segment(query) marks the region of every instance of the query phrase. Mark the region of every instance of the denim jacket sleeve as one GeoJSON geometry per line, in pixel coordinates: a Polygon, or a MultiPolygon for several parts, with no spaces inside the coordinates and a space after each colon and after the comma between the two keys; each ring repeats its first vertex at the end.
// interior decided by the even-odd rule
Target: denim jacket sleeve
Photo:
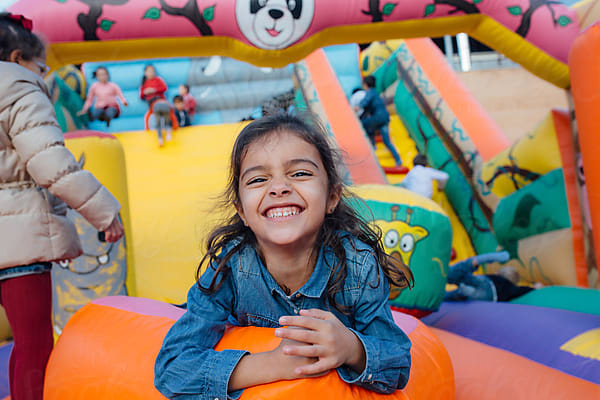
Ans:
{"type": "Polygon", "coordinates": [[[361,386],[372,391],[388,394],[405,387],[408,381],[411,363],[410,349],[412,344],[406,335],[395,323],[388,305],[389,287],[388,281],[372,255],[366,258],[364,267],[366,278],[361,280],[361,292],[357,302],[354,307],[355,329],[351,329],[358,337],[362,343],[366,354],[366,360],[365,369],[359,374],[348,368],[342,366],[337,369],[339,375],[344,381],[361,386]]]}
{"type": "Polygon", "coordinates": [[[362,108],[367,108],[369,107],[371,102],[373,101],[375,94],[373,90],[367,90],[366,94],[362,100],[361,99],[360,106],[362,108]]]}
{"type": "MultiPolygon", "coordinates": [[[[218,291],[211,295],[204,294],[195,283],[188,293],[187,303],[188,307],[187,311],[171,328],[165,338],[155,363],[155,386],[166,397],[187,400],[219,399],[223,400],[241,395],[241,391],[236,391],[228,396],[227,387],[232,372],[242,357],[249,353],[245,351],[227,350],[218,352],[212,349],[223,336],[227,319],[231,313],[235,302],[235,292],[230,273],[218,291]]],[[[199,280],[204,287],[208,287],[215,271],[209,267],[199,280]]]]}

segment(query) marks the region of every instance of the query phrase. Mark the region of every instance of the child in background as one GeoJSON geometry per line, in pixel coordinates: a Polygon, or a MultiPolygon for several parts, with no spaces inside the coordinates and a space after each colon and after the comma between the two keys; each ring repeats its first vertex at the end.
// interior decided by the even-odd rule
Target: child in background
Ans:
{"type": "Polygon", "coordinates": [[[182,127],[190,126],[190,119],[188,113],[185,109],[184,100],[181,95],[176,95],[173,99],[173,104],[175,109],[175,113],[179,126],[182,127]]]}
{"type": "Polygon", "coordinates": [[[232,153],[229,178],[223,204],[234,212],[225,225],[216,228],[209,237],[206,254],[197,270],[198,281],[188,292],[187,311],[172,327],[165,338],[155,363],[155,386],[167,397],[181,399],[218,399],[238,398],[244,388],[274,381],[314,377],[334,369],[345,382],[383,393],[390,393],[407,385],[410,367],[410,340],[393,321],[387,301],[391,283],[406,288],[412,281],[412,275],[405,266],[386,254],[380,244],[381,231],[375,232],[350,206],[339,167],[342,158],[330,145],[321,125],[292,116],[279,114],[265,117],[248,124],[237,137],[232,153]],[[223,336],[227,322],[234,320],[241,326],[276,327],[275,336],[283,340],[275,350],[254,354],[241,350],[214,351],[213,347],[223,336]],[[201,275],[201,267],[207,262],[207,268],[201,275]]]}
{"type": "Polygon", "coordinates": [[[447,173],[427,166],[427,158],[425,155],[419,154],[413,159],[413,167],[407,174],[402,182],[401,186],[411,191],[432,199],[433,191],[433,182],[434,180],[438,182],[438,190],[443,190],[449,178],[447,173]]]}
{"type": "Polygon", "coordinates": [[[355,112],[357,117],[361,119],[364,113],[364,109],[360,107],[360,104],[366,95],[367,92],[361,88],[355,88],[353,91],[349,101],[350,105],[355,112]]]}
{"type": "Polygon", "coordinates": [[[90,120],[98,120],[106,122],[107,127],[109,127],[111,120],[119,116],[120,112],[120,108],[117,99],[121,101],[124,106],[128,105],[119,86],[114,83],[109,81],[110,79],[109,73],[106,67],[100,66],[94,72],[92,76],[98,80],[91,85],[88,91],[87,98],[83,106],[82,110],[77,113],[77,115],[83,115],[89,111],[90,120]]]}
{"type": "Polygon", "coordinates": [[[63,134],[58,125],[48,89],[43,79],[47,72],[45,44],[32,32],[33,22],[21,15],[0,13],[0,126],[0,300],[12,330],[13,344],[9,362],[5,364],[9,375],[10,396],[11,400],[42,400],[46,365],[53,346],[51,262],[72,259],[80,255],[82,250],[76,227],[65,215],[67,204],[77,211],[97,229],[104,232],[107,241],[116,242],[123,234],[123,227],[118,219],[119,203],[98,181],[90,172],[82,170],[70,151],[65,148],[63,134]]]}
{"type": "Polygon", "coordinates": [[[165,93],[167,92],[168,88],[164,80],[158,76],[155,68],[151,63],[145,66],[140,89],[140,98],[151,106],[155,100],[161,99],[165,100],[165,93]]]}
{"type": "Polygon", "coordinates": [[[191,122],[192,121],[196,112],[197,103],[193,96],[190,93],[190,88],[188,84],[183,84],[178,87],[179,94],[183,99],[184,105],[184,109],[187,113],[191,122]]]}
{"type": "Polygon", "coordinates": [[[390,117],[383,101],[375,88],[376,82],[374,77],[370,75],[363,78],[363,88],[367,93],[357,107],[353,107],[356,113],[361,108],[364,110],[360,118],[364,128],[373,146],[375,146],[375,133],[379,130],[384,144],[390,152],[395,160],[396,166],[402,165],[401,159],[395,147],[391,141],[389,133],[389,127],[390,117]]]}
{"type": "Polygon", "coordinates": [[[140,88],[140,98],[148,103],[149,107],[149,111],[146,115],[145,120],[147,130],[150,125],[150,117],[154,117],[154,128],[157,129],[158,141],[159,146],[163,146],[164,142],[162,131],[166,131],[166,140],[170,141],[172,137],[171,129],[177,129],[177,119],[174,113],[165,97],[168,88],[164,80],[157,75],[155,67],[149,63],[145,67],[140,88]]]}
{"type": "Polygon", "coordinates": [[[459,285],[457,289],[446,293],[445,292],[444,301],[462,301],[469,300],[492,301],[508,301],[534,290],[534,287],[524,286],[517,286],[520,278],[518,271],[513,266],[505,266],[500,269],[497,274],[473,275],[479,265],[490,262],[498,262],[503,263],[508,261],[510,257],[507,251],[483,254],[468,258],[449,267],[448,283],[459,285]]]}

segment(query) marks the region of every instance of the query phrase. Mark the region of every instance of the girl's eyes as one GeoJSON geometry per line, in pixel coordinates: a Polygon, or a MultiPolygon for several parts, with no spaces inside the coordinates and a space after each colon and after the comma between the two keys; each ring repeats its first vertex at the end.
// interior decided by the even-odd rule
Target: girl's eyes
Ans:
{"type": "MultiPolygon", "coordinates": [[[[314,176],[312,175],[314,174],[309,171],[303,170],[299,171],[296,171],[291,174],[291,177],[298,178],[310,176],[314,176]]],[[[268,178],[262,177],[256,177],[251,179],[245,184],[247,185],[251,185],[266,182],[268,178]]]]}
{"type": "Polygon", "coordinates": [[[252,179],[247,182],[247,185],[253,185],[251,184],[261,183],[266,181],[266,179],[261,177],[257,177],[252,179]]]}
{"type": "Polygon", "coordinates": [[[302,170],[303,171],[298,171],[293,173],[292,176],[295,177],[310,176],[314,175],[311,172],[302,170]]]}

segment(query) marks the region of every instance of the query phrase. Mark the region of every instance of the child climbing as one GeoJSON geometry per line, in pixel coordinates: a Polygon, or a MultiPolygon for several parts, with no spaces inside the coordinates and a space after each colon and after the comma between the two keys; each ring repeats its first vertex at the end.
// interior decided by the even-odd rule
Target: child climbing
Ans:
{"type": "Polygon", "coordinates": [[[432,198],[433,192],[433,182],[436,181],[438,185],[438,190],[443,190],[450,176],[446,172],[435,169],[428,166],[426,155],[419,154],[413,158],[413,167],[407,174],[402,182],[402,187],[426,197],[432,198]]]}
{"type": "Polygon", "coordinates": [[[389,131],[389,127],[390,117],[383,101],[375,88],[376,82],[375,78],[370,75],[363,78],[363,87],[366,92],[366,94],[360,102],[358,107],[353,107],[356,113],[361,107],[363,111],[360,119],[367,134],[373,146],[375,146],[375,135],[378,130],[381,135],[384,144],[390,152],[395,160],[396,166],[400,166],[402,163],[401,159],[395,147],[391,141],[389,131]]]}
{"type": "Polygon", "coordinates": [[[163,132],[166,132],[166,141],[170,141],[172,137],[172,130],[178,127],[177,119],[174,112],[166,99],[165,94],[168,88],[163,79],[157,75],[156,69],[153,65],[149,64],[145,66],[140,89],[140,98],[148,103],[149,109],[145,116],[146,130],[152,125],[157,130],[158,143],[161,147],[164,145],[163,132]],[[151,119],[155,122],[151,124],[151,119]]]}
{"type": "Polygon", "coordinates": [[[381,233],[373,230],[351,207],[339,167],[341,159],[329,143],[322,127],[317,122],[307,122],[297,117],[279,114],[262,118],[247,125],[237,137],[232,153],[228,185],[224,197],[232,213],[226,224],[216,228],[209,237],[206,253],[197,271],[198,282],[188,292],[187,311],[172,327],[165,338],[155,363],[155,385],[167,398],[238,398],[244,388],[274,381],[314,377],[335,369],[343,381],[382,393],[390,393],[407,385],[410,367],[410,340],[394,322],[387,302],[391,283],[405,288],[413,282],[409,269],[385,253],[381,245],[381,233]],[[276,328],[275,336],[283,340],[274,351],[251,354],[242,350],[213,351],[213,347],[222,337],[227,323],[234,320],[241,326],[258,326],[276,328]]]}

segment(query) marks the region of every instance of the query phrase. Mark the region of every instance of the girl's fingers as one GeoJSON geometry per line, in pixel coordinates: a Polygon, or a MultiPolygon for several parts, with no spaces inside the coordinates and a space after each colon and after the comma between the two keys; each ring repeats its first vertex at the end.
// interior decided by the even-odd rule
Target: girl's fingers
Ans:
{"type": "Polygon", "coordinates": [[[322,319],[308,316],[284,316],[279,319],[279,324],[283,326],[292,326],[304,328],[313,330],[317,330],[321,327],[322,323],[322,319]]]}
{"type": "Polygon", "coordinates": [[[333,368],[336,368],[333,364],[325,359],[321,359],[315,363],[308,365],[296,368],[294,372],[298,375],[302,375],[304,376],[321,374],[327,372],[333,368]]]}
{"type": "Polygon", "coordinates": [[[301,356],[311,358],[317,358],[323,355],[323,347],[316,345],[300,346],[288,345],[284,347],[283,351],[285,355],[296,356],[301,356]]]}
{"type": "Polygon", "coordinates": [[[310,343],[316,343],[318,339],[319,333],[313,330],[301,329],[277,328],[275,331],[275,336],[285,339],[289,339],[294,340],[299,342],[310,343]]]}
{"type": "Polygon", "coordinates": [[[319,319],[323,320],[327,320],[336,317],[331,313],[323,310],[317,309],[302,309],[304,310],[300,310],[300,315],[319,319]]]}

